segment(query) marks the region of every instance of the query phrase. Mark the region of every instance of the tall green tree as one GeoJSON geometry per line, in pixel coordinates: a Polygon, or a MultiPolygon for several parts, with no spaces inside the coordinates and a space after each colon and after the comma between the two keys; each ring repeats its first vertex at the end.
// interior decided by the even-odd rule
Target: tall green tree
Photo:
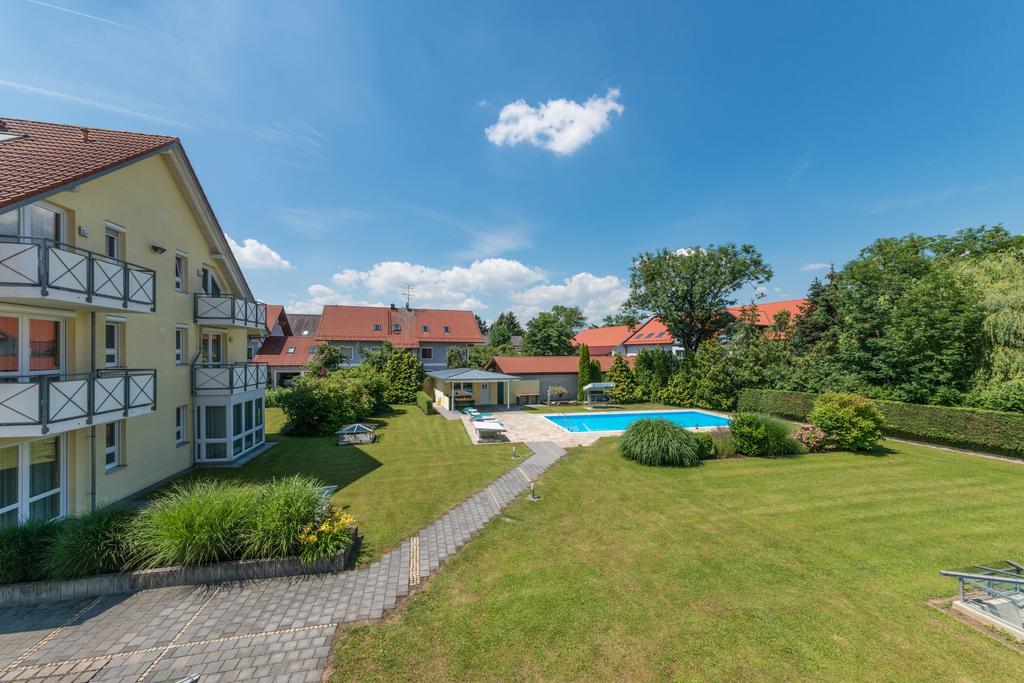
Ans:
{"type": "Polygon", "coordinates": [[[403,404],[414,402],[416,393],[421,390],[425,374],[421,363],[413,354],[403,350],[395,350],[387,360],[382,373],[387,383],[385,390],[385,399],[388,403],[403,404]]]}
{"type": "Polygon", "coordinates": [[[737,393],[730,370],[729,359],[721,343],[716,339],[712,339],[701,345],[694,357],[688,376],[687,395],[695,407],[717,410],[730,410],[735,406],[737,393]]]}
{"type": "Polygon", "coordinates": [[[362,362],[378,372],[383,372],[387,363],[390,358],[397,350],[391,342],[385,341],[377,348],[373,350],[363,347],[360,348],[360,355],[362,358],[362,362]]]}
{"type": "Polygon", "coordinates": [[[489,328],[486,321],[476,314],[473,314],[481,334],[486,335],[488,334],[489,328]]]}
{"type": "Polygon", "coordinates": [[[634,314],[622,311],[605,316],[602,322],[602,326],[617,326],[638,327],[640,323],[639,318],[634,314]]]}
{"type": "Polygon", "coordinates": [[[448,348],[446,355],[446,368],[461,368],[466,366],[467,356],[466,350],[460,347],[453,346],[448,348]]]}
{"type": "Polygon", "coordinates": [[[834,349],[841,326],[839,311],[839,290],[838,275],[834,269],[830,269],[824,281],[816,277],[809,287],[805,303],[801,306],[800,313],[794,322],[791,339],[793,348],[796,353],[805,353],[820,343],[828,344],[830,348],[834,349]]]}
{"type": "Polygon", "coordinates": [[[581,344],[578,348],[578,384],[577,401],[582,402],[585,400],[584,387],[592,382],[591,375],[591,364],[588,344],[581,344]]]}
{"type": "Polygon", "coordinates": [[[634,315],[653,314],[659,317],[681,346],[689,353],[696,352],[702,342],[711,338],[732,320],[725,309],[736,303],[734,296],[743,287],[767,282],[774,275],[771,269],[754,246],[729,244],[676,251],[665,249],[655,252],[646,252],[633,259],[630,276],[630,292],[625,308],[634,315]]]}
{"type": "Polygon", "coordinates": [[[542,355],[547,356],[572,354],[572,346],[571,341],[574,334],[562,317],[551,311],[545,311],[540,313],[528,322],[526,331],[523,337],[523,354],[528,355],[542,355]]]}
{"type": "Polygon", "coordinates": [[[306,364],[305,369],[309,374],[317,376],[324,376],[340,368],[343,363],[347,360],[339,347],[326,343],[318,344],[315,354],[306,364]]]}
{"type": "Polygon", "coordinates": [[[512,343],[512,336],[522,336],[525,332],[513,312],[508,311],[500,314],[490,328],[489,333],[489,345],[494,346],[501,346],[512,343]]]}
{"type": "Polygon", "coordinates": [[[476,346],[469,347],[467,367],[481,369],[485,369],[492,359],[496,356],[512,356],[519,355],[515,349],[510,344],[502,345],[492,345],[476,346]]]}
{"type": "Polygon", "coordinates": [[[641,397],[641,392],[634,379],[632,371],[624,357],[615,353],[610,369],[607,374],[606,381],[616,384],[608,392],[609,399],[618,403],[634,403],[639,401],[641,397]]]}
{"type": "Polygon", "coordinates": [[[651,349],[645,348],[640,350],[635,358],[633,369],[633,376],[641,391],[643,400],[654,401],[665,386],[677,367],[677,359],[672,353],[658,349],[651,349]]]}
{"type": "Polygon", "coordinates": [[[572,332],[575,335],[586,326],[586,318],[581,308],[576,306],[572,306],[554,305],[551,310],[552,313],[559,317],[572,332]]]}

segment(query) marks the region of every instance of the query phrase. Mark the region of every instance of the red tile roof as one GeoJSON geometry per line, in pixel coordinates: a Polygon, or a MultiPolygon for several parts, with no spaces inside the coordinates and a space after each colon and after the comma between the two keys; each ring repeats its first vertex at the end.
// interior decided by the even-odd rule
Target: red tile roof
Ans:
{"type": "Polygon", "coordinates": [[[268,331],[272,331],[276,323],[280,322],[282,327],[282,331],[285,336],[291,336],[292,333],[287,316],[282,305],[267,304],[267,323],[268,331]]]}
{"type": "Polygon", "coordinates": [[[625,344],[630,345],[651,345],[674,344],[674,337],[668,332],[667,328],[658,317],[652,317],[647,322],[642,325],[626,340],[625,344]]]}
{"type": "MultiPolygon", "coordinates": [[[[508,374],[517,375],[544,374],[576,374],[578,370],[578,356],[495,356],[486,368],[508,374]]],[[[615,357],[610,355],[592,358],[600,364],[602,372],[608,372],[615,357]]],[[[626,358],[631,365],[634,358],[626,358]]]]}
{"type": "Polygon", "coordinates": [[[254,356],[254,362],[265,363],[272,366],[303,366],[311,359],[311,349],[317,345],[317,341],[311,337],[283,336],[285,337],[268,337],[254,356]],[[288,348],[294,348],[294,353],[288,353],[288,348]]]}
{"type": "Polygon", "coordinates": [[[388,341],[400,348],[416,348],[423,342],[453,342],[483,344],[484,340],[472,311],[354,306],[329,306],[324,307],[315,338],[323,340],[378,342],[388,341]],[[392,331],[395,324],[400,325],[400,331],[392,331]]]}
{"type": "MultiPolygon", "coordinates": [[[[779,312],[785,310],[790,312],[793,318],[800,315],[802,306],[807,302],[805,298],[796,299],[774,302],[762,302],[755,304],[750,304],[755,307],[757,314],[756,326],[761,327],[767,327],[774,324],[774,316],[779,312]]],[[[739,318],[741,314],[743,306],[730,307],[726,310],[733,316],[739,318]]]]}
{"type": "Polygon", "coordinates": [[[19,135],[19,137],[0,142],[0,208],[90,177],[179,142],[175,137],[92,128],[8,118],[1,118],[0,136],[19,135]]]}
{"type": "Polygon", "coordinates": [[[623,325],[593,328],[583,330],[576,334],[572,341],[573,346],[577,347],[583,344],[587,344],[591,356],[599,356],[610,355],[616,347],[622,344],[632,333],[631,328],[623,325]]]}

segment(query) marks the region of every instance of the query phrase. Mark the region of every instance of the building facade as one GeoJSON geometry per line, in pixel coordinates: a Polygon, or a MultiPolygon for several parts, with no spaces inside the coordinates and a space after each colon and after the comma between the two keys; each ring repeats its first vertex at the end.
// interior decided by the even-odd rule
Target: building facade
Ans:
{"type": "Polygon", "coordinates": [[[125,499],[198,463],[227,463],[263,446],[265,368],[246,361],[249,335],[266,335],[266,308],[255,301],[179,141],[175,138],[8,119],[0,122],[0,504],[0,525],[79,514],[103,503],[125,499]]]}

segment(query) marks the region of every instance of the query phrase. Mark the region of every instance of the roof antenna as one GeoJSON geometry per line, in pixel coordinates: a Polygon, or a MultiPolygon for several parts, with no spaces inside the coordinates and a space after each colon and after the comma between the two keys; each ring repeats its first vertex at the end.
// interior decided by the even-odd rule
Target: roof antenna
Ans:
{"type": "Polygon", "coordinates": [[[89,129],[85,127],[81,128],[82,138],[82,142],[86,142],[86,143],[90,142],[89,133],[89,129]]]}
{"type": "Polygon", "coordinates": [[[407,283],[401,293],[406,298],[405,308],[410,310],[411,306],[411,301],[413,297],[414,293],[414,287],[411,283],[407,283]]]}

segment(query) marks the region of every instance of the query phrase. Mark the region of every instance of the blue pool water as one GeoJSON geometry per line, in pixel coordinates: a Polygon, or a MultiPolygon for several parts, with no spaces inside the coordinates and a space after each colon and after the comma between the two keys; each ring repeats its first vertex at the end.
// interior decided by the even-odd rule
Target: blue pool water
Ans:
{"type": "Polygon", "coordinates": [[[684,427],[712,427],[727,426],[729,421],[727,418],[695,410],[684,410],[680,411],[659,411],[624,413],[585,413],[554,415],[545,415],[546,418],[569,432],[621,431],[637,420],[658,418],[668,420],[684,427]]]}

